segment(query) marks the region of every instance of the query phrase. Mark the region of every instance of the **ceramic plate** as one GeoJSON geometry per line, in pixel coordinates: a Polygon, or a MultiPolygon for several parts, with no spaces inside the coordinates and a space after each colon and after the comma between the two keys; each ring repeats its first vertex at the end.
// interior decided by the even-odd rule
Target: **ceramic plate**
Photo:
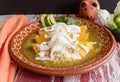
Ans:
{"type": "Polygon", "coordinates": [[[110,58],[113,54],[114,50],[116,46],[116,42],[113,36],[110,31],[106,29],[107,28],[101,26],[97,24],[92,21],[84,19],[81,19],[77,18],[79,21],[81,25],[87,25],[89,30],[92,32],[94,32],[97,36],[98,37],[101,39],[101,44],[102,44],[100,52],[98,53],[93,57],[80,64],[76,66],[66,67],[60,68],[54,67],[50,67],[44,66],[40,64],[36,63],[30,59],[23,53],[22,48],[24,41],[34,33],[36,33],[40,27],[40,26],[39,22],[36,22],[32,23],[18,31],[12,38],[9,44],[9,52],[12,58],[21,66],[29,70],[42,74],[48,75],[63,76],[71,75],[82,74],[90,71],[96,68],[104,63],[110,59],[110,58]]]}

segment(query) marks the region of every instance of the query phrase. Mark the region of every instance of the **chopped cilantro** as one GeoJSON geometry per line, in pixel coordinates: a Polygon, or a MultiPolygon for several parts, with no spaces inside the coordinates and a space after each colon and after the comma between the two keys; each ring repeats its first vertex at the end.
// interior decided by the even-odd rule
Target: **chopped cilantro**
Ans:
{"type": "Polygon", "coordinates": [[[73,18],[66,18],[63,16],[59,16],[61,17],[58,17],[56,21],[59,22],[63,22],[67,24],[68,25],[74,25],[72,24],[77,25],[79,24],[79,21],[73,18]]]}

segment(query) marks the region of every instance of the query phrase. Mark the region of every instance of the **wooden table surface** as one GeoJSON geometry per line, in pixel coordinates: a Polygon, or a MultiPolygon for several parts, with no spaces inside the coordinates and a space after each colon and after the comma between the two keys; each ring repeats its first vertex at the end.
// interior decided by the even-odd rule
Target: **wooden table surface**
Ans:
{"type": "MultiPolygon", "coordinates": [[[[117,46],[115,50],[114,54],[110,59],[110,60],[106,62],[106,63],[99,67],[91,71],[91,72],[80,75],[70,76],[60,77],[56,76],[58,77],[54,76],[47,76],[39,74],[36,73],[28,70],[21,67],[18,68],[16,72],[15,79],[14,77],[14,82],[120,82],[120,46],[119,42],[117,42],[117,46]]],[[[1,28],[4,23],[11,15],[1,15],[0,18],[0,26],[1,28]]],[[[39,15],[26,15],[30,21],[31,22],[33,22],[39,19],[39,15]]]]}

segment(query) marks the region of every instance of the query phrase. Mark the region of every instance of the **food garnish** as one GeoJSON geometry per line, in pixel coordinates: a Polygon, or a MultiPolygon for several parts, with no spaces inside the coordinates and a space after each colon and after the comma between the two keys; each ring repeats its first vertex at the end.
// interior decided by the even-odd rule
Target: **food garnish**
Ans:
{"type": "Polygon", "coordinates": [[[68,25],[78,25],[79,24],[78,20],[77,20],[73,18],[68,18],[64,16],[61,16],[55,19],[53,15],[51,14],[42,14],[40,17],[40,23],[42,27],[48,27],[60,22],[63,22],[67,24],[68,25]]]}
{"type": "Polygon", "coordinates": [[[73,18],[66,18],[65,16],[61,16],[57,18],[56,21],[59,22],[63,22],[67,24],[68,25],[73,25],[71,24],[75,25],[78,25],[79,24],[78,20],[77,20],[73,18]]]}
{"type": "Polygon", "coordinates": [[[45,14],[41,15],[40,20],[42,27],[46,27],[47,26],[45,22],[45,20],[47,16],[48,15],[45,14]]]}
{"type": "Polygon", "coordinates": [[[56,24],[56,22],[52,14],[42,14],[40,17],[40,22],[42,26],[42,27],[46,27],[56,24]]]}

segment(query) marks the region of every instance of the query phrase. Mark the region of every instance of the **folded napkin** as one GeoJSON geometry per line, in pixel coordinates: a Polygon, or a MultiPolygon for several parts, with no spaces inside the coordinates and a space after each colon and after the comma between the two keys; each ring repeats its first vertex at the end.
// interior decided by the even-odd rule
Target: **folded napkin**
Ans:
{"type": "Polygon", "coordinates": [[[5,23],[2,28],[0,32],[0,82],[13,82],[14,77],[16,69],[16,64],[12,61],[8,52],[8,45],[11,38],[19,29],[24,27],[25,26],[29,23],[27,18],[23,15],[17,15],[10,17],[5,23]]]}

